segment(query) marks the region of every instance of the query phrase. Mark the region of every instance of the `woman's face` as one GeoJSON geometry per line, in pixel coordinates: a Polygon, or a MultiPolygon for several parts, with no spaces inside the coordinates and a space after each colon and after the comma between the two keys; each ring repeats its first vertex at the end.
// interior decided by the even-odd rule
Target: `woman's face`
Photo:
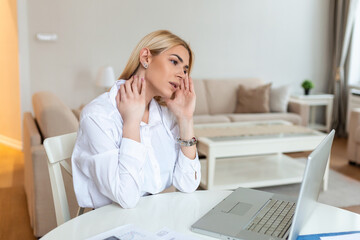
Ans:
{"type": "Polygon", "coordinates": [[[148,67],[145,74],[145,78],[147,82],[148,90],[153,96],[160,96],[164,98],[171,98],[174,92],[179,88],[181,81],[185,78],[188,73],[189,63],[189,54],[185,47],[180,45],[169,49],[156,56],[152,56],[148,67]]]}

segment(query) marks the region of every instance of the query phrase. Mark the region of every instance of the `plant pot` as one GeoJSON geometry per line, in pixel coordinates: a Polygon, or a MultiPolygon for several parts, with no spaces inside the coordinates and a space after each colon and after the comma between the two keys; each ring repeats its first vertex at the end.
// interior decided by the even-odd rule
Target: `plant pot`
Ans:
{"type": "Polygon", "coordinates": [[[310,91],[310,89],[304,89],[304,91],[305,95],[309,95],[310,91]]]}

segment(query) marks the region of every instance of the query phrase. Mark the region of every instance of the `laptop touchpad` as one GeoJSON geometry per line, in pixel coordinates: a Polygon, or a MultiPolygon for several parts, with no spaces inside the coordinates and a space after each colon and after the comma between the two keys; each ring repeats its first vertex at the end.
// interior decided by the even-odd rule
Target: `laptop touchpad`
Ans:
{"type": "Polygon", "coordinates": [[[228,213],[230,213],[242,216],[243,215],[247,213],[249,209],[250,210],[252,206],[253,205],[246,203],[242,202],[238,202],[228,213]]]}

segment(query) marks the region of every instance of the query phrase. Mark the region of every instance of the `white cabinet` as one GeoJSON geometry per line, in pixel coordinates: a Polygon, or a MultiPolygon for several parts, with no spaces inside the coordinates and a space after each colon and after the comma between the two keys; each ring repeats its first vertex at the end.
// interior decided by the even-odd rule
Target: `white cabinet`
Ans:
{"type": "Polygon", "coordinates": [[[308,124],[309,127],[313,129],[330,132],[332,116],[334,95],[330,94],[316,94],[308,95],[296,94],[292,94],[290,99],[292,100],[290,101],[296,102],[300,104],[308,106],[310,109],[310,118],[308,124]],[[318,106],[326,106],[325,121],[325,125],[316,123],[316,110],[318,106]]]}
{"type": "Polygon", "coordinates": [[[348,128],[350,117],[351,110],[355,108],[360,108],[360,90],[354,89],[350,89],[348,97],[347,117],[346,120],[346,130],[348,133],[348,128]]]}

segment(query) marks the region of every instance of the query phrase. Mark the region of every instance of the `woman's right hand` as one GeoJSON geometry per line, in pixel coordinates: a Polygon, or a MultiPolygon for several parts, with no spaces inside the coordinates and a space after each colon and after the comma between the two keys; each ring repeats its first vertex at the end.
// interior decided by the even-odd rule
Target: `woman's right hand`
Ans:
{"type": "Polygon", "coordinates": [[[146,105],[145,92],[146,83],[144,78],[139,79],[139,76],[134,76],[121,85],[116,98],[117,107],[125,124],[140,124],[144,114],[146,105]]]}

